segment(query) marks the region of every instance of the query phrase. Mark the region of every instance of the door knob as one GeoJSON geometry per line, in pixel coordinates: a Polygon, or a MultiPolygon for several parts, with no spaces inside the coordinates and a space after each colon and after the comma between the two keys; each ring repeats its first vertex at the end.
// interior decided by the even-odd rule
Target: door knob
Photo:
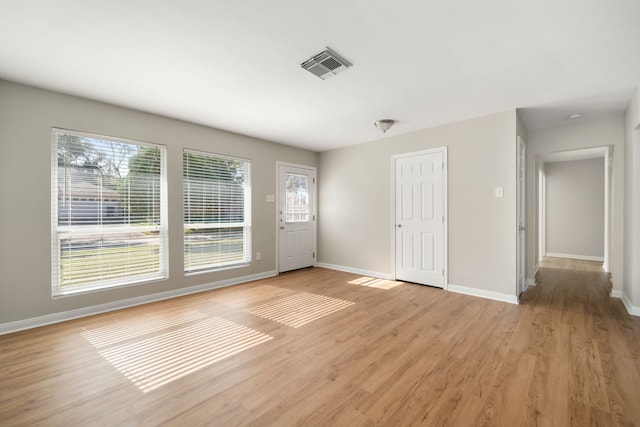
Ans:
{"type": "Polygon", "coordinates": [[[520,231],[525,231],[526,229],[527,228],[523,225],[520,225],[519,228],[520,231]]]}
{"type": "Polygon", "coordinates": [[[397,227],[400,228],[402,227],[402,224],[397,224],[397,227]]]}

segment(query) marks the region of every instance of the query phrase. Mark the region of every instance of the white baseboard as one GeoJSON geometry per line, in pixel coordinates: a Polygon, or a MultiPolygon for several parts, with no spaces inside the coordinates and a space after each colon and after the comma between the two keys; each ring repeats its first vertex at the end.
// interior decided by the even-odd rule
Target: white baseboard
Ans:
{"type": "Polygon", "coordinates": [[[164,300],[214,289],[271,277],[276,276],[277,272],[274,270],[261,273],[239,277],[168,291],[122,300],[57,313],[16,321],[0,324],[0,335],[52,324],[74,319],[144,304],[152,302],[164,300]]]}
{"type": "Polygon", "coordinates": [[[332,264],[319,262],[315,265],[318,267],[350,273],[359,274],[366,276],[388,280],[392,280],[392,276],[389,274],[373,271],[332,264]]]}
{"type": "Polygon", "coordinates": [[[462,294],[484,298],[514,304],[518,304],[518,300],[517,296],[474,288],[459,285],[449,284],[447,288],[449,291],[462,294]]]}
{"type": "Polygon", "coordinates": [[[593,256],[581,255],[570,254],[558,253],[551,253],[549,252],[544,255],[547,257],[565,258],[572,259],[592,261],[597,261],[604,262],[604,257],[593,256]]]}
{"type": "Polygon", "coordinates": [[[536,284],[535,277],[540,267],[539,263],[536,263],[533,274],[533,277],[531,277],[527,278],[527,287],[532,286],[536,286],[536,284]]]}
{"type": "MultiPolygon", "coordinates": [[[[519,304],[516,296],[462,286],[449,284],[445,289],[452,292],[490,299],[515,304],[519,304]]],[[[389,280],[393,278],[390,274],[343,266],[319,262],[315,265],[319,267],[367,276],[389,280]]]]}
{"type": "Polygon", "coordinates": [[[618,298],[621,299],[623,294],[622,295],[622,291],[618,290],[612,289],[610,295],[610,297],[614,298],[618,298]]]}
{"type": "Polygon", "coordinates": [[[624,305],[630,315],[636,316],[640,316],[640,307],[638,306],[634,306],[631,301],[624,292],[621,292],[621,298],[624,305]]]}

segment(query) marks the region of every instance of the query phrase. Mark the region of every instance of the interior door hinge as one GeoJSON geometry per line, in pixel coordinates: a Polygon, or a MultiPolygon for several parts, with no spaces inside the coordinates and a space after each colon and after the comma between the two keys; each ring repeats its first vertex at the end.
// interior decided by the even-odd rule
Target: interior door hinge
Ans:
{"type": "Polygon", "coordinates": [[[444,269],[442,269],[442,274],[444,277],[444,269]]]}
{"type": "Polygon", "coordinates": [[[315,258],[315,252],[312,253],[312,258],[316,259],[315,258]]]}
{"type": "Polygon", "coordinates": [[[314,214],[312,217],[312,218],[314,222],[316,218],[314,214]]]}
{"type": "Polygon", "coordinates": [[[316,177],[312,178],[312,182],[314,185],[316,181],[315,178],[316,177]]]}

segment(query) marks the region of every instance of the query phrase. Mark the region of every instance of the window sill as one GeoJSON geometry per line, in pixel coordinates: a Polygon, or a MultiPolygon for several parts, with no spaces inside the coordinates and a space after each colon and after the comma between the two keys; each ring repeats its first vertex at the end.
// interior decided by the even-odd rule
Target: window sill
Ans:
{"type": "Polygon", "coordinates": [[[213,273],[217,272],[230,270],[248,267],[252,263],[248,262],[246,263],[242,263],[225,266],[219,267],[210,268],[206,268],[199,270],[194,271],[184,272],[185,277],[201,275],[202,274],[213,273]]]}
{"type": "Polygon", "coordinates": [[[155,283],[166,280],[168,279],[168,275],[157,275],[159,276],[154,276],[142,278],[139,280],[132,281],[119,284],[108,285],[108,286],[101,285],[83,287],[57,292],[57,293],[52,288],[52,299],[57,299],[105,291],[140,285],[142,284],[155,283]]]}

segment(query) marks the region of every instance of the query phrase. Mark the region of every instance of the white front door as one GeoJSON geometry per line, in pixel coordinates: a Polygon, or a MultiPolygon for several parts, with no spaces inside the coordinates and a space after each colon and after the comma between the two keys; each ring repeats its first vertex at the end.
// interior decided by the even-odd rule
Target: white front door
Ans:
{"type": "Polygon", "coordinates": [[[315,168],[282,164],[278,164],[278,222],[279,244],[279,272],[283,272],[315,265],[316,235],[316,215],[315,204],[316,172],[315,168]]]}
{"type": "Polygon", "coordinates": [[[394,157],[395,193],[395,279],[434,286],[444,287],[445,253],[445,153],[444,149],[399,156],[394,157]]]}
{"type": "Polygon", "coordinates": [[[526,147],[522,139],[518,136],[517,140],[518,170],[517,204],[518,226],[517,270],[518,296],[527,289],[526,267],[526,244],[525,197],[526,171],[525,167],[526,163],[526,147]]]}

